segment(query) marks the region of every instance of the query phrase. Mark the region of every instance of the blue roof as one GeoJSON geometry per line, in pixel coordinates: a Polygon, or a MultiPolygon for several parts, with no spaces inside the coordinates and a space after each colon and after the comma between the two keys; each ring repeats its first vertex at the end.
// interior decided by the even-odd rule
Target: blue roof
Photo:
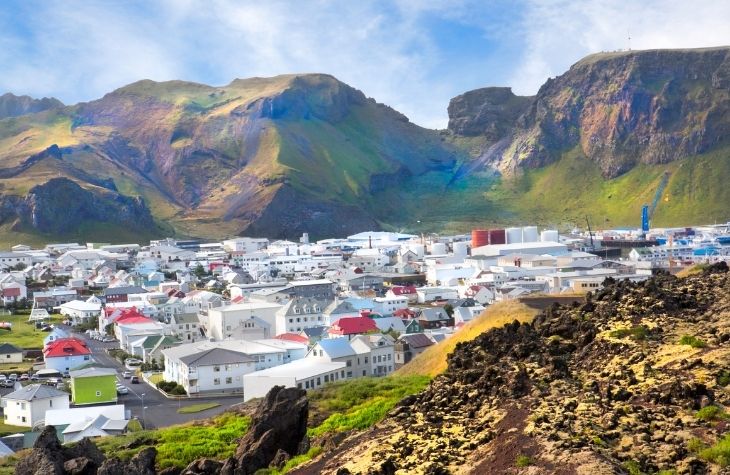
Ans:
{"type": "Polygon", "coordinates": [[[349,297],[343,300],[349,303],[353,306],[355,310],[359,311],[362,310],[371,309],[375,306],[373,300],[365,298],[357,298],[349,297]]]}
{"type": "Polygon", "coordinates": [[[339,338],[325,339],[319,341],[318,344],[330,358],[337,358],[347,356],[355,355],[354,351],[346,337],[339,338]]]}

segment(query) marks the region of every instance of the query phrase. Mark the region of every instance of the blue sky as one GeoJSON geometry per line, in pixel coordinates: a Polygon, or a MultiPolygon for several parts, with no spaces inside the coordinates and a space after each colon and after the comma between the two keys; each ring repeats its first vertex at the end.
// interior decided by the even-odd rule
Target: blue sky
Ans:
{"type": "Polygon", "coordinates": [[[217,0],[6,0],[0,3],[0,92],[56,97],[68,104],[95,99],[116,88],[143,78],[158,80],[181,79],[216,85],[228,84],[233,78],[300,72],[327,72],[402,112],[419,125],[438,128],[446,127],[448,99],[468,90],[485,86],[512,86],[517,94],[533,94],[547,78],[560,74],[582,57],[594,52],[627,48],[630,33],[632,49],[695,47],[730,45],[730,1],[646,0],[640,1],[482,0],[396,0],[388,1],[346,0],[251,1],[217,0]]]}

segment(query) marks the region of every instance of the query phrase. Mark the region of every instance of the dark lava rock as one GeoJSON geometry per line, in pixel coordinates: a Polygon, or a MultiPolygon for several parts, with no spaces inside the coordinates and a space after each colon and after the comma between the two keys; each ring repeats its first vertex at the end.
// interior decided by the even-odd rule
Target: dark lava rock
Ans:
{"type": "Polygon", "coordinates": [[[234,473],[238,475],[253,475],[257,470],[270,466],[279,452],[283,451],[290,456],[298,455],[298,450],[303,440],[306,436],[308,415],[308,400],[306,396],[306,391],[296,388],[285,388],[281,386],[277,386],[271,389],[259,406],[252,419],[251,428],[241,440],[236,451],[237,467],[234,473]]]}

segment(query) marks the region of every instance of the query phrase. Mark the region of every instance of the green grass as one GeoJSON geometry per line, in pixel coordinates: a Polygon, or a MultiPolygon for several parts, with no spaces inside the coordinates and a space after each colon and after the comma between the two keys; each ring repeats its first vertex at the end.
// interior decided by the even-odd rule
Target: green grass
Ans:
{"type": "Polygon", "coordinates": [[[181,414],[188,414],[200,412],[210,409],[218,407],[222,404],[219,403],[212,402],[208,403],[202,403],[188,406],[178,409],[177,412],[181,414]]]}
{"type": "Polygon", "coordinates": [[[730,382],[730,371],[726,370],[721,370],[716,377],[716,381],[718,385],[723,386],[727,386],[730,382]]]}
{"type": "Polygon", "coordinates": [[[280,469],[272,468],[261,469],[257,471],[255,475],[283,475],[302,464],[320,455],[323,451],[322,447],[314,446],[307,453],[293,457],[280,469]]]}
{"type": "Polygon", "coordinates": [[[609,336],[613,338],[619,339],[623,339],[629,337],[634,340],[639,341],[645,340],[648,335],[648,328],[644,326],[641,325],[628,328],[617,329],[609,332],[609,336]]]}
{"type": "MultiPolygon", "coordinates": [[[[39,329],[36,329],[34,324],[28,322],[28,315],[13,315],[9,316],[0,316],[0,321],[12,322],[12,331],[0,330],[0,343],[9,343],[24,349],[41,349],[43,346],[43,340],[48,334],[48,332],[44,332],[39,329]]],[[[56,324],[60,323],[62,319],[61,316],[51,316],[50,322],[56,324]]]]}
{"type": "Polygon", "coordinates": [[[11,434],[30,431],[30,427],[16,426],[3,423],[0,423],[0,434],[11,434]]]}
{"type": "Polygon", "coordinates": [[[163,381],[164,380],[163,373],[153,373],[149,375],[148,379],[150,383],[155,385],[159,382],[163,381]]]}
{"type": "Polygon", "coordinates": [[[98,446],[109,456],[116,456],[127,460],[142,449],[125,449],[121,447],[136,439],[151,438],[156,440],[155,446],[158,452],[157,465],[159,469],[175,466],[183,468],[194,460],[201,457],[208,457],[218,459],[224,459],[234,454],[236,447],[235,440],[244,435],[250,426],[250,418],[232,413],[227,413],[203,422],[195,422],[152,431],[141,431],[123,436],[102,438],[97,441],[98,446]]]}
{"type": "Polygon", "coordinates": [[[380,421],[402,398],[408,395],[417,393],[427,386],[430,380],[428,376],[391,376],[383,378],[359,378],[351,381],[329,385],[321,390],[310,393],[310,400],[314,410],[326,414],[330,414],[322,423],[315,427],[310,428],[308,432],[310,436],[315,436],[354,429],[365,429],[380,421]]]}
{"type": "Polygon", "coordinates": [[[521,468],[523,468],[532,465],[533,462],[531,458],[525,455],[519,455],[516,460],[515,462],[515,466],[521,468]]]}
{"type": "Polygon", "coordinates": [[[696,412],[695,417],[698,419],[705,421],[710,421],[725,420],[730,419],[729,415],[725,413],[724,409],[718,406],[714,405],[709,405],[696,412]]]}
{"type": "Polygon", "coordinates": [[[721,466],[722,467],[726,467],[730,466],[730,435],[726,435],[726,436],[713,445],[699,451],[699,456],[703,459],[721,466]]]}
{"type": "Polygon", "coordinates": [[[679,344],[684,345],[688,345],[694,348],[704,348],[707,346],[704,341],[694,336],[688,335],[684,335],[679,339],[679,344]]]}

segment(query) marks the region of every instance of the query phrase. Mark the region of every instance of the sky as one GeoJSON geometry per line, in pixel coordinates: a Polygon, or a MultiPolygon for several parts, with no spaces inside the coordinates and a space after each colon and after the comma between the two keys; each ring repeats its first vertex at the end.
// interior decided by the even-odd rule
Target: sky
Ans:
{"type": "Polygon", "coordinates": [[[141,79],[165,80],[180,79],[220,86],[236,78],[310,72],[328,73],[407,115],[412,121],[424,127],[443,128],[448,124],[447,108],[450,98],[472,89],[489,86],[511,86],[516,94],[533,95],[548,78],[561,74],[582,57],[595,52],[625,49],[683,48],[730,45],[730,1],[720,0],[565,1],[559,0],[294,0],[290,1],[196,0],[6,0],[0,2],[0,92],[56,97],[68,104],[96,99],[117,88],[141,79]]]}

